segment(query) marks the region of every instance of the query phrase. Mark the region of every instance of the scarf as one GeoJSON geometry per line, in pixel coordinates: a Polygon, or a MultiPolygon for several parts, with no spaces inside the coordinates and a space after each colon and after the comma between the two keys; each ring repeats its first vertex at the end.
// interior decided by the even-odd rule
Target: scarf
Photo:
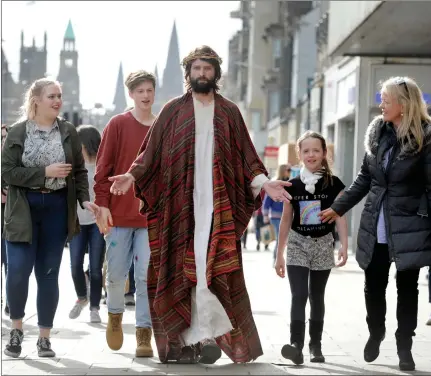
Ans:
{"type": "Polygon", "coordinates": [[[301,181],[305,184],[305,190],[312,194],[314,194],[315,190],[315,185],[322,176],[320,172],[313,173],[309,171],[306,167],[302,167],[300,171],[300,177],[301,181]]]}

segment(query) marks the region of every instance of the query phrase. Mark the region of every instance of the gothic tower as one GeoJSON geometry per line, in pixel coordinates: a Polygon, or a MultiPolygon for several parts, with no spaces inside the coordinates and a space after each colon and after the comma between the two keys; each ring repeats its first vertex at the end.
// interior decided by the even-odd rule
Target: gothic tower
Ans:
{"type": "Polygon", "coordinates": [[[159,112],[168,101],[176,97],[184,94],[184,87],[183,80],[184,82],[183,71],[180,59],[178,38],[175,20],[174,22],[169,45],[166,65],[163,74],[162,84],[160,84],[157,66],[155,70],[156,82],[155,102],[153,106],[153,113],[158,114],[159,112]]]}
{"type": "Polygon", "coordinates": [[[1,98],[1,124],[5,124],[10,125],[14,123],[17,119],[19,114],[19,108],[21,104],[21,100],[20,96],[21,92],[17,86],[15,82],[9,69],[8,62],[4,53],[2,45],[1,50],[1,83],[2,87],[1,98]]]}
{"type": "Polygon", "coordinates": [[[155,94],[155,98],[154,103],[152,107],[152,112],[157,115],[158,114],[165,103],[163,100],[161,86],[159,80],[158,69],[157,64],[154,71],[155,79],[156,79],[155,94]]]}
{"type": "Polygon", "coordinates": [[[31,46],[24,46],[24,33],[25,32],[21,31],[20,65],[19,80],[19,84],[22,85],[24,91],[34,80],[45,77],[47,70],[47,35],[45,31],[44,35],[44,43],[43,47],[37,47],[34,36],[33,38],[31,46]]]}
{"type": "Polygon", "coordinates": [[[160,91],[160,84],[159,80],[158,69],[157,64],[156,64],[154,72],[155,77],[156,81],[156,84],[155,86],[156,94],[159,89],[160,91]]]}
{"type": "Polygon", "coordinates": [[[112,116],[119,114],[124,112],[127,106],[127,102],[125,93],[124,78],[122,64],[120,61],[119,72],[118,72],[116,88],[113,104],[114,104],[114,108],[112,116]]]}
{"type": "Polygon", "coordinates": [[[75,44],[75,36],[70,19],[63,40],[63,48],[60,53],[60,68],[57,80],[62,84],[63,100],[63,116],[76,126],[80,124],[80,114],[81,110],[79,82],[78,65],[78,53],[75,44]]]}
{"type": "Polygon", "coordinates": [[[171,35],[168,52],[166,65],[163,74],[163,84],[162,91],[165,102],[184,93],[183,76],[183,71],[181,67],[181,62],[179,54],[179,47],[177,31],[176,24],[174,20],[174,23],[171,35]]]}

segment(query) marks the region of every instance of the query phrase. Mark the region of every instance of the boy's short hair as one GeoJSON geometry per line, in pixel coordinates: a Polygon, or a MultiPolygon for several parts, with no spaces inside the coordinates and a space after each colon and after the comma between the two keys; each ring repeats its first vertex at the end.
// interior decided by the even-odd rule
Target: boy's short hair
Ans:
{"type": "Polygon", "coordinates": [[[143,82],[151,82],[153,86],[154,90],[156,86],[156,79],[154,74],[148,72],[143,70],[140,70],[135,72],[130,73],[126,79],[125,84],[129,91],[132,91],[143,82]]]}

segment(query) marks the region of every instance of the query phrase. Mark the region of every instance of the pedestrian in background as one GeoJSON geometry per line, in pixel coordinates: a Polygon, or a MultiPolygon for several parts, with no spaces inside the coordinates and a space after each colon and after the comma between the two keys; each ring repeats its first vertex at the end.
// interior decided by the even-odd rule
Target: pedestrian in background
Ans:
{"type": "MultiPolygon", "coordinates": [[[[71,271],[75,289],[77,296],[77,300],[68,316],[72,319],[79,317],[83,309],[90,301],[90,322],[95,323],[100,323],[101,319],[99,314],[102,289],[102,270],[105,253],[105,243],[104,236],[99,231],[94,214],[84,209],[78,208],[78,217],[81,229],[80,233],[73,237],[70,244],[71,271]],[[88,279],[89,291],[88,295],[87,281],[84,271],[84,257],[88,249],[89,267],[88,279]]],[[[77,128],[77,132],[82,145],[82,152],[85,162],[85,166],[88,172],[88,177],[90,200],[94,202],[94,186],[95,164],[97,154],[101,141],[101,135],[96,127],[89,125],[82,125],[77,128]]]]}
{"type": "Polygon", "coordinates": [[[37,343],[37,349],[39,357],[55,357],[55,352],[51,349],[50,333],[57,308],[59,296],[58,278],[65,242],[79,232],[77,213],[77,200],[83,208],[96,212],[98,208],[89,201],[87,172],[81,150],[81,144],[74,126],[58,117],[62,104],[62,93],[60,83],[44,77],[32,83],[25,96],[22,119],[10,128],[2,151],[2,178],[8,186],[8,191],[5,210],[4,236],[6,240],[8,267],[6,287],[12,325],[9,342],[6,344],[4,352],[6,356],[17,357],[21,354],[23,337],[23,321],[28,294],[29,279],[34,267],[38,289],[37,296],[37,308],[39,332],[37,343]]]}
{"type": "Polygon", "coordinates": [[[357,237],[358,246],[356,256],[359,265],[365,272],[365,299],[367,314],[367,322],[370,335],[364,349],[364,359],[368,362],[374,361],[379,355],[381,342],[384,340],[386,331],[386,291],[391,263],[394,262],[397,270],[396,278],[397,292],[397,314],[398,327],[395,334],[399,361],[399,368],[404,371],[411,371],[415,369],[415,363],[411,351],[417,325],[418,305],[418,280],[420,268],[431,265],[431,121],[423,95],[417,83],[409,77],[393,77],[383,82],[381,90],[381,105],[382,115],[376,117],[368,127],[364,142],[366,151],[360,171],[352,185],[331,207],[322,212],[322,220],[331,222],[342,216],[367,196],[357,237]]]}
{"type": "MultiPolygon", "coordinates": [[[[282,214],[283,210],[283,203],[274,201],[271,197],[266,194],[264,200],[263,204],[262,213],[264,217],[264,223],[269,223],[273,226],[275,231],[276,243],[273,252],[273,262],[275,262],[276,257],[277,253],[277,249],[279,233],[279,228],[282,214]]],[[[276,180],[288,181],[290,177],[291,166],[287,164],[279,165],[278,174],[276,180]]]]}

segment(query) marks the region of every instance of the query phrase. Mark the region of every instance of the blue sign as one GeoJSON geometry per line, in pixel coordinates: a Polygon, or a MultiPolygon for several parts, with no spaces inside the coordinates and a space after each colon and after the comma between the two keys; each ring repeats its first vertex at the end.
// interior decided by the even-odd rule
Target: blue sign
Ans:
{"type": "MultiPolygon", "coordinates": [[[[425,102],[429,105],[431,104],[431,93],[423,93],[423,98],[425,102]]],[[[375,103],[376,103],[380,104],[381,100],[381,96],[380,92],[377,92],[375,96],[375,103]]]]}

